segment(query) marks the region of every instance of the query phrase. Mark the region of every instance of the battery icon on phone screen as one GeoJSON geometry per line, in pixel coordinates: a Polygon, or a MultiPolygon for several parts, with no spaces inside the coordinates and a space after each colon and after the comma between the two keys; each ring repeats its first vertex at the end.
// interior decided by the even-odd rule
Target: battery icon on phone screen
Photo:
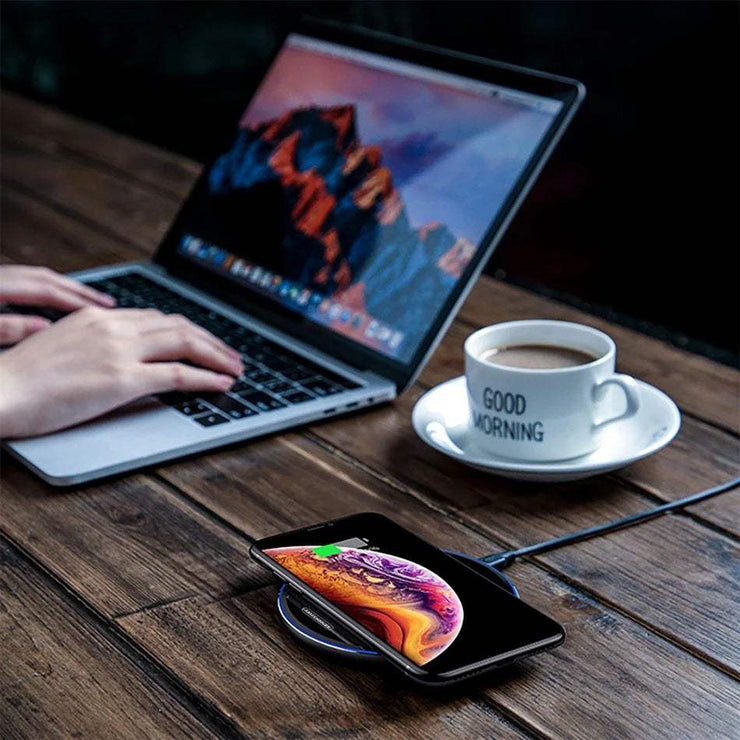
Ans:
{"type": "Polygon", "coordinates": [[[317,557],[324,558],[341,553],[341,549],[333,544],[329,544],[312,548],[312,551],[317,557]]]}

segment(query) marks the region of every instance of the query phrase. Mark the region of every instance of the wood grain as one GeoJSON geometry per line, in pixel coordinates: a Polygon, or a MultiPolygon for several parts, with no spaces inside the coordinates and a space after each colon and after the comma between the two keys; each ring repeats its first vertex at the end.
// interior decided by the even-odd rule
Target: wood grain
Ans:
{"type": "Polygon", "coordinates": [[[179,199],[185,196],[201,167],[191,160],[163,150],[47,106],[33,102],[13,93],[5,92],[2,96],[0,111],[0,125],[7,134],[32,146],[72,158],[84,158],[104,165],[122,179],[135,180],[179,199]]]}
{"type": "Polygon", "coordinates": [[[132,612],[160,603],[202,594],[216,596],[234,593],[261,585],[267,578],[248,556],[248,542],[223,528],[161,485],[144,476],[134,476],[77,490],[61,491],[53,489],[31,476],[12,460],[4,460],[0,485],[0,529],[102,613],[108,615],[132,612]]]}
{"type": "Polygon", "coordinates": [[[476,684],[430,694],[398,680],[388,671],[367,670],[326,660],[295,643],[278,622],[273,605],[276,589],[270,588],[215,603],[184,601],[118,620],[125,631],[154,655],[168,660],[178,674],[235,721],[259,734],[316,736],[333,733],[378,737],[488,737],[511,734],[511,729],[501,724],[501,715],[481,703],[484,697],[525,728],[546,736],[584,738],[728,736],[737,720],[737,684],[642,628],[531,566],[518,566],[514,574],[526,599],[565,624],[569,636],[564,647],[529,659],[511,669],[487,676],[476,684]]]}
{"type": "Polygon", "coordinates": [[[277,622],[274,587],[239,598],[204,604],[192,600],[118,620],[123,629],[155,656],[166,660],[188,684],[202,692],[204,697],[249,733],[260,737],[305,737],[334,736],[392,738],[465,737],[522,737],[522,732],[512,725],[483,697],[471,698],[454,691],[443,695],[411,690],[394,677],[328,662],[296,645],[277,622]]]}
{"type": "Polygon", "coordinates": [[[167,230],[180,204],[176,199],[139,184],[123,181],[113,173],[94,164],[67,158],[55,152],[32,148],[2,132],[2,179],[4,187],[11,186],[35,197],[65,213],[110,236],[114,236],[140,250],[152,252],[167,230]]]}
{"type": "MultiPolygon", "coordinates": [[[[665,449],[659,453],[619,471],[618,478],[633,484],[663,500],[673,500],[704,490],[733,479],[740,475],[740,441],[721,430],[689,417],[684,417],[681,430],[675,440],[665,449]]],[[[740,500],[737,496],[721,495],[700,505],[689,508],[690,513],[736,535],[740,535],[740,500]]]]}
{"type": "Polygon", "coordinates": [[[298,434],[288,433],[275,438],[259,440],[249,444],[249,454],[234,454],[230,451],[216,452],[203,459],[184,461],[159,470],[162,477],[252,539],[363,511],[375,511],[391,517],[401,524],[423,534],[431,534],[438,547],[458,548],[464,538],[471,554],[482,555],[497,543],[474,537],[456,521],[443,519],[434,510],[415,501],[404,492],[379,480],[374,476],[340,459],[298,434]]]}
{"type": "Polygon", "coordinates": [[[512,567],[509,574],[519,586],[524,599],[562,623],[568,635],[562,649],[543,654],[535,669],[487,692],[547,735],[588,739],[596,737],[639,737],[694,738],[734,736],[738,724],[739,684],[731,678],[712,672],[707,666],[616,611],[530,566],[523,563],[512,567]]]}
{"type": "Polygon", "coordinates": [[[148,258],[150,253],[133,245],[114,239],[50,206],[11,187],[4,187],[0,196],[0,207],[2,211],[2,240],[0,247],[3,257],[21,264],[48,266],[52,264],[57,271],[70,272],[103,265],[148,258]]]}
{"type": "Polygon", "coordinates": [[[98,630],[61,599],[43,578],[0,539],[0,633],[2,640],[0,667],[0,733],[6,738],[88,737],[93,738],[172,737],[183,738],[214,736],[174,700],[117,651],[98,630]]]}

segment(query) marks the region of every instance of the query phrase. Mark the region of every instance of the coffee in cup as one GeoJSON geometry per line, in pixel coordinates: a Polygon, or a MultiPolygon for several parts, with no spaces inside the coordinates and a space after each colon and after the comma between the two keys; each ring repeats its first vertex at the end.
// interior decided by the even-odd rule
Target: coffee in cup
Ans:
{"type": "Polygon", "coordinates": [[[636,414],[640,406],[639,385],[629,376],[615,373],[616,348],[613,341],[604,333],[587,326],[568,322],[541,320],[507,322],[487,327],[472,334],[465,342],[466,379],[471,416],[471,436],[479,448],[497,456],[532,462],[564,460],[593,452],[599,445],[602,430],[612,423],[636,414]]]}
{"type": "Polygon", "coordinates": [[[522,345],[495,347],[484,350],[479,358],[493,365],[534,369],[554,369],[566,367],[573,367],[590,363],[599,358],[589,353],[574,348],[549,345],[522,345]]]}

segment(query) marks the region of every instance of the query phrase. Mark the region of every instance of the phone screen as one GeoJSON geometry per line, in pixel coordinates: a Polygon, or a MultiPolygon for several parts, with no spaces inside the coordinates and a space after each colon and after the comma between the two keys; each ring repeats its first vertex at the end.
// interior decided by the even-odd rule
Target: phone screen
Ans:
{"type": "Polygon", "coordinates": [[[556,622],[509,594],[474,571],[381,515],[361,514],[314,527],[260,540],[255,546],[264,555],[427,674],[453,675],[485,663],[500,661],[559,643],[565,634],[556,622]]]}

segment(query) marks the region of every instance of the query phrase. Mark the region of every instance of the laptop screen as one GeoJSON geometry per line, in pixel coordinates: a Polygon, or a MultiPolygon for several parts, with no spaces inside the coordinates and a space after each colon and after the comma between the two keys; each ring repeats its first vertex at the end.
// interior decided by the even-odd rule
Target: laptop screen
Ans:
{"type": "Polygon", "coordinates": [[[543,140],[563,104],[560,100],[522,92],[297,34],[290,35],[239,122],[232,145],[211,165],[176,248],[179,255],[238,284],[242,290],[254,291],[343,336],[402,363],[410,361],[479,247],[485,234],[543,140]]]}

